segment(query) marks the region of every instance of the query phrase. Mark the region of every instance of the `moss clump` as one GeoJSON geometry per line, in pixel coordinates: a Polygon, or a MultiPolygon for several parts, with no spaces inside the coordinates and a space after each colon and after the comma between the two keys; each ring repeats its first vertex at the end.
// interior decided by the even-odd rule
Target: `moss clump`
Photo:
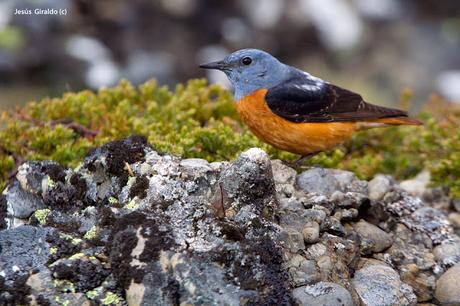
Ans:
{"type": "Polygon", "coordinates": [[[36,210],[34,214],[34,215],[38,222],[42,225],[46,224],[46,220],[48,216],[51,212],[51,210],[49,209],[43,209],[39,210],[36,210]]]}
{"type": "MultiPolygon", "coordinates": [[[[33,102],[15,112],[3,113],[0,128],[0,188],[4,187],[7,178],[14,169],[16,160],[39,160],[50,159],[67,166],[76,167],[91,147],[99,146],[109,141],[135,134],[145,135],[156,150],[181,156],[185,158],[196,157],[213,161],[233,159],[245,149],[256,146],[265,150],[274,158],[292,160],[297,157],[292,154],[279,151],[259,141],[240,121],[229,92],[216,85],[207,85],[204,80],[193,80],[184,85],[177,85],[174,92],[165,87],[158,86],[155,81],[149,81],[136,88],[126,81],[113,88],[100,90],[96,93],[85,91],[74,93],[66,93],[63,97],[33,102]]],[[[335,167],[354,171],[362,178],[369,179],[377,172],[393,174],[400,179],[408,178],[424,168],[431,170],[433,184],[448,186],[453,196],[460,197],[460,123],[460,110],[440,110],[439,105],[446,103],[434,97],[431,104],[436,105],[420,117],[427,123],[425,127],[402,127],[372,130],[359,133],[343,147],[314,157],[308,163],[329,167],[335,167]]]]}

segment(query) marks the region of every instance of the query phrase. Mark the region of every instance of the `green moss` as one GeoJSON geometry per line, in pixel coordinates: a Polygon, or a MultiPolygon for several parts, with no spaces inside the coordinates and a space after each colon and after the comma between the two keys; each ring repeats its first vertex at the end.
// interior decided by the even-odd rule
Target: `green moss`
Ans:
{"type": "Polygon", "coordinates": [[[118,203],[118,199],[114,197],[109,197],[108,202],[109,200],[109,203],[113,205],[118,203]]]}
{"type": "Polygon", "coordinates": [[[120,297],[114,293],[110,292],[107,292],[106,296],[101,300],[102,305],[111,305],[120,303],[121,301],[120,297]]]}
{"type": "Polygon", "coordinates": [[[34,214],[35,217],[41,225],[42,225],[46,224],[46,220],[48,216],[51,212],[51,210],[49,209],[42,209],[40,210],[36,210],[34,214]]]}
{"type": "MultiPolygon", "coordinates": [[[[3,113],[0,131],[0,188],[4,187],[8,176],[15,166],[13,156],[31,160],[51,159],[66,166],[77,167],[91,147],[99,146],[109,141],[135,134],[145,135],[156,150],[182,156],[186,158],[196,157],[214,161],[233,159],[244,150],[256,146],[266,150],[272,157],[287,160],[297,159],[295,155],[277,150],[257,139],[241,122],[236,112],[230,93],[216,85],[207,85],[204,80],[192,80],[184,85],[177,85],[174,91],[157,85],[156,81],[149,81],[136,88],[124,80],[117,87],[101,89],[96,93],[88,91],[64,94],[62,98],[46,99],[39,102],[32,102],[22,109],[8,113],[3,113]],[[74,127],[79,125],[95,133],[74,127]],[[74,122],[72,127],[61,122],[74,122]]],[[[377,173],[389,173],[400,179],[408,178],[425,168],[431,171],[433,186],[448,186],[454,197],[460,198],[460,110],[439,107],[446,102],[434,97],[431,102],[433,106],[426,109],[420,117],[427,123],[425,127],[400,127],[371,130],[357,133],[353,139],[342,147],[331,152],[321,154],[311,159],[308,164],[352,170],[360,177],[368,179],[377,173]]],[[[406,106],[411,94],[407,92],[402,92],[402,105],[406,106]]]]}

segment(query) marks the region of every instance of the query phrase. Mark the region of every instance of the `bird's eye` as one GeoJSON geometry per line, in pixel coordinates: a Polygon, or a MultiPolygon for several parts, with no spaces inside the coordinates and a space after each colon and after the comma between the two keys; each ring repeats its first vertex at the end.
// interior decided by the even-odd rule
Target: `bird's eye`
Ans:
{"type": "Polygon", "coordinates": [[[245,57],[241,60],[242,64],[246,65],[250,65],[252,63],[252,59],[249,57],[245,57]]]}

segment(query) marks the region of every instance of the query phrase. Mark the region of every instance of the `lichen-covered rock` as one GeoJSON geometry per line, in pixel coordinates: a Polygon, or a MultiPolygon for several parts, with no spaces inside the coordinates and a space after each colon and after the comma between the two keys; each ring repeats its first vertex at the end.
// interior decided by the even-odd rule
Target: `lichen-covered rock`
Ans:
{"type": "Polygon", "coordinates": [[[411,287],[401,281],[397,272],[387,265],[385,263],[374,260],[365,260],[359,265],[363,265],[355,273],[352,283],[354,288],[358,294],[363,305],[416,305],[417,299],[411,287]]]}
{"type": "Polygon", "coordinates": [[[313,285],[296,288],[293,292],[294,297],[300,305],[305,306],[313,305],[336,306],[334,305],[352,306],[354,305],[351,294],[344,288],[334,283],[326,282],[319,282],[313,285]]]}
{"type": "Polygon", "coordinates": [[[70,170],[53,162],[25,162],[0,197],[0,211],[9,221],[0,233],[0,304],[23,304],[80,305],[84,304],[175,305],[181,304],[248,305],[286,305],[320,303],[355,305],[392,304],[411,305],[417,302],[435,302],[436,282],[445,271],[460,261],[457,251],[458,237],[446,217],[456,206],[446,206],[445,194],[427,189],[421,199],[404,192],[391,177],[379,176],[369,183],[358,179],[352,172],[315,168],[299,174],[280,160],[272,160],[260,149],[250,149],[231,162],[210,162],[198,158],[184,159],[157,152],[141,137],[135,136],[109,143],[93,150],[79,167],[70,170]],[[23,212],[6,208],[23,205],[23,212]],[[18,201],[18,192],[24,196],[18,201]]]}

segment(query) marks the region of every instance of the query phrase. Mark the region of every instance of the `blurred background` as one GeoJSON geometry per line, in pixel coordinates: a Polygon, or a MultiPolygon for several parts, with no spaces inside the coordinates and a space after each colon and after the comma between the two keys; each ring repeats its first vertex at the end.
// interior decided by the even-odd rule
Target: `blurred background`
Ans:
{"type": "Polygon", "coordinates": [[[25,102],[85,88],[95,89],[116,84],[123,77],[137,84],[154,77],[162,84],[172,85],[197,77],[205,77],[228,86],[224,74],[214,71],[201,71],[197,66],[201,63],[222,58],[234,50],[250,47],[263,49],[275,55],[284,62],[306,70],[315,75],[361,93],[371,102],[387,105],[398,104],[400,92],[406,88],[411,88],[413,93],[412,107],[417,110],[434,91],[452,101],[460,102],[460,0],[238,0],[232,1],[184,0],[0,0],[0,110],[10,109],[25,102]],[[25,15],[15,14],[16,9],[65,9],[68,15],[25,15]]]}

